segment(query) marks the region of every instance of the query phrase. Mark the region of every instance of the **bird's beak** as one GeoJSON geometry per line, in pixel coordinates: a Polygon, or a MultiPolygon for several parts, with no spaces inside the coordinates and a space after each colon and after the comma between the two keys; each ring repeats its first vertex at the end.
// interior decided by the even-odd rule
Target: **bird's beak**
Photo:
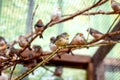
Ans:
{"type": "Polygon", "coordinates": [[[78,34],[81,36],[83,36],[83,34],[81,33],[78,34]]]}

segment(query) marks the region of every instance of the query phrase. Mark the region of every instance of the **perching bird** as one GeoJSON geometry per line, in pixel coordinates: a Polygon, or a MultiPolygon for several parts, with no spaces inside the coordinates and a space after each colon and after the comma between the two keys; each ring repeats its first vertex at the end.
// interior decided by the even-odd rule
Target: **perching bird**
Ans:
{"type": "Polygon", "coordinates": [[[5,56],[6,54],[5,55],[7,47],[7,43],[5,39],[3,39],[5,38],[0,36],[0,54],[1,56],[5,56]]]}
{"type": "Polygon", "coordinates": [[[36,53],[40,53],[42,56],[43,51],[41,46],[39,45],[33,45],[32,50],[33,51],[36,53]]]}
{"type": "Polygon", "coordinates": [[[7,44],[6,40],[2,37],[0,37],[0,51],[5,50],[7,48],[7,44]]]}
{"type": "Polygon", "coordinates": [[[83,34],[81,33],[77,33],[70,43],[70,45],[82,45],[87,44],[87,42],[83,34]]]}
{"type": "Polygon", "coordinates": [[[116,12],[120,12],[120,3],[116,2],[115,0],[111,0],[111,5],[112,9],[116,12]]]}
{"type": "MultiPolygon", "coordinates": [[[[51,37],[50,39],[50,43],[49,46],[51,51],[53,51],[57,49],[58,48],[55,43],[56,39],[55,37],[51,37]]],[[[58,54],[57,53],[58,58],[60,58],[62,57],[58,54]]]]}
{"type": "MultiPolygon", "coordinates": [[[[44,25],[41,19],[40,18],[34,26],[35,31],[36,33],[40,32],[44,29],[44,25]]],[[[44,36],[40,35],[41,38],[44,38],[42,37],[44,36]]]]}
{"type": "Polygon", "coordinates": [[[6,54],[5,52],[6,57],[11,58],[14,60],[17,59],[17,55],[16,55],[19,51],[18,50],[14,48],[15,47],[9,44],[7,45],[6,54]]]}
{"type": "Polygon", "coordinates": [[[51,51],[53,51],[57,49],[57,45],[56,47],[55,42],[56,38],[55,37],[51,37],[50,39],[50,43],[49,46],[51,51]]]}
{"type": "Polygon", "coordinates": [[[63,72],[63,67],[61,66],[56,66],[54,73],[54,76],[61,77],[63,72]]]}
{"type": "MultiPolygon", "coordinates": [[[[28,46],[28,40],[25,36],[20,35],[18,39],[19,46],[23,49],[24,47],[28,46]]],[[[28,47],[29,49],[30,50],[31,50],[30,46],[28,47]]]]}
{"type": "Polygon", "coordinates": [[[87,32],[91,32],[90,33],[95,39],[99,38],[104,35],[104,34],[92,28],[87,29],[87,32]]]}
{"type": "MultiPolygon", "coordinates": [[[[91,32],[90,33],[95,39],[97,39],[103,36],[104,34],[92,28],[87,29],[87,32],[91,32]]],[[[108,41],[112,40],[113,39],[109,36],[101,40],[108,41]]]]}
{"type": "Polygon", "coordinates": [[[68,45],[69,43],[69,34],[65,32],[66,33],[63,33],[57,36],[55,41],[55,45],[58,47],[68,45]]]}
{"type": "Polygon", "coordinates": [[[56,21],[60,20],[62,15],[60,7],[57,7],[55,11],[54,10],[51,16],[51,21],[56,21]]]}
{"type": "MultiPolygon", "coordinates": [[[[82,45],[87,44],[87,42],[83,34],[81,33],[77,33],[70,43],[70,45],[82,45]]],[[[71,48],[69,48],[68,53],[71,52],[71,54],[74,55],[71,51],[71,48]]]]}

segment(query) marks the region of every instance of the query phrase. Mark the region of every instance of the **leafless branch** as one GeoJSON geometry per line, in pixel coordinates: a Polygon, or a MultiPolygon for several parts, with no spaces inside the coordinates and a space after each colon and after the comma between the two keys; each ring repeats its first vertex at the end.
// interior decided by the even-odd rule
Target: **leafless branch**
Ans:
{"type": "MultiPolygon", "coordinates": [[[[116,14],[120,14],[120,12],[116,12],[112,11],[108,12],[103,11],[100,11],[96,12],[87,12],[80,15],[101,15],[99,14],[106,15],[111,15],[116,14]]],[[[62,17],[69,16],[73,15],[71,14],[64,14],[66,15],[62,15],[62,17]]]]}

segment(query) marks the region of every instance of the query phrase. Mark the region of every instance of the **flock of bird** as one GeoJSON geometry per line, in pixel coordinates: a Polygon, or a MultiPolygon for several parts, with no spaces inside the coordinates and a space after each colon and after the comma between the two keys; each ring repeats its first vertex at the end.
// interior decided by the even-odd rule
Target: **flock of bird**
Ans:
{"type": "MultiPolygon", "coordinates": [[[[56,36],[57,37],[52,37],[50,38],[50,42],[49,46],[51,51],[53,51],[57,49],[59,47],[67,45],[82,45],[87,44],[87,42],[85,38],[84,37],[83,33],[77,33],[69,43],[69,34],[67,32],[63,32],[65,33],[62,33],[56,36]]],[[[6,50],[10,48],[9,45],[3,37],[0,37],[0,60],[3,59],[9,58],[4,56],[7,56],[11,54],[7,54],[6,51],[6,50]]],[[[51,16],[51,19],[49,25],[51,25],[51,23],[55,22],[61,19],[62,17],[61,18],[62,14],[59,6],[53,13],[51,16]]],[[[41,19],[40,18],[34,26],[35,32],[32,36],[34,36],[34,34],[41,32],[46,28],[41,19]]],[[[28,46],[29,40],[29,39],[24,36],[20,35],[18,38],[18,41],[17,42],[22,49],[24,49],[24,47],[28,46]]],[[[104,35],[104,34],[92,28],[88,28],[90,29],[87,29],[88,34],[89,33],[96,39],[104,35]]],[[[120,3],[116,2],[115,0],[111,0],[111,8],[112,8],[114,12],[120,12],[120,3]]],[[[38,52],[42,52],[42,50],[41,46],[37,45],[35,45],[31,48],[30,46],[28,49],[33,51],[37,53],[38,52]]],[[[34,55],[26,55],[31,58],[34,55]]],[[[13,47],[12,48],[14,53],[15,48],[13,47]]],[[[38,36],[42,37],[41,35],[38,36]]],[[[16,55],[11,55],[14,56],[16,55]]]]}

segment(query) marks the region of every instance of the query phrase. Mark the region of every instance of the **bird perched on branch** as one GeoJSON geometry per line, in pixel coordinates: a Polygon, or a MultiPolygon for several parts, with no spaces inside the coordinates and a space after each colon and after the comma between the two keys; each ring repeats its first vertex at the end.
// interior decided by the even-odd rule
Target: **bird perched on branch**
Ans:
{"type": "Polygon", "coordinates": [[[3,38],[5,37],[0,37],[0,51],[3,50],[5,50],[7,47],[7,43],[5,39],[3,38]]]}
{"type": "Polygon", "coordinates": [[[33,45],[32,48],[32,50],[30,50],[26,49],[27,53],[25,52],[21,53],[21,56],[24,58],[30,59],[36,57],[37,56],[41,56],[43,53],[42,47],[38,45],[33,45]]]}
{"type": "Polygon", "coordinates": [[[53,12],[51,15],[51,19],[49,23],[48,22],[49,26],[51,26],[52,23],[57,21],[61,19],[62,15],[61,8],[59,7],[57,7],[53,12]]]}
{"type": "MultiPolygon", "coordinates": [[[[82,45],[87,44],[87,42],[83,34],[81,33],[77,33],[70,43],[70,45],[82,45]]],[[[70,51],[72,55],[74,55],[71,51],[71,47],[68,51],[68,54],[70,51]]]]}
{"type": "Polygon", "coordinates": [[[58,6],[55,11],[54,10],[51,16],[51,21],[56,21],[60,20],[62,15],[61,10],[60,6],[59,8],[58,6]]]}
{"type": "MultiPolygon", "coordinates": [[[[57,49],[57,47],[55,43],[56,39],[55,37],[51,37],[50,39],[50,43],[49,46],[51,51],[53,51],[57,49]]],[[[62,57],[58,54],[56,55],[60,58],[62,57]]]]}
{"type": "Polygon", "coordinates": [[[11,58],[12,60],[16,60],[17,59],[17,55],[16,54],[20,51],[16,49],[15,49],[13,45],[8,44],[7,46],[6,53],[5,53],[7,58],[11,58]]]}
{"type": "Polygon", "coordinates": [[[0,36],[0,54],[1,56],[5,56],[5,54],[7,47],[7,43],[5,39],[3,39],[5,38],[0,36]]]}
{"type": "Polygon", "coordinates": [[[56,38],[55,37],[51,37],[50,39],[50,43],[49,46],[51,51],[53,51],[57,49],[57,45],[56,47],[55,42],[56,38]]]}
{"type": "Polygon", "coordinates": [[[99,38],[104,35],[104,34],[92,28],[88,28],[90,29],[87,29],[87,33],[88,31],[95,39],[99,38]]]}
{"type": "Polygon", "coordinates": [[[53,25],[51,24],[61,19],[62,15],[61,9],[62,8],[58,7],[52,12],[50,21],[45,25],[44,29],[46,29],[50,26],[53,25]]]}
{"type": "Polygon", "coordinates": [[[66,33],[63,33],[57,36],[55,41],[55,45],[58,47],[68,45],[69,43],[69,34],[65,32],[66,33]]]}
{"type": "Polygon", "coordinates": [[[39,45],[33,45],[32,47],[32,51],[35,51],[33,52],[38,53],[42,55],[43,51],[42,47],[39,45]]]}
{"type": "Polygon", "coordinates": [[[83,34],[81,33],[77,33],[70,43],[70,45],[80,45],[87,44],[87,42],[83,34]]]}
{"type": "MultiPolygon", "coordinates": [[[[22,49],[26,47],[27,45],[28,47],[28,39],[24,36],[20,35],[18,38],[18,41],[19,45],[22,49]]],[[[31,50],[30,45],[28,48],[31,50]]]]}
{"type": "MultiPolygon", "coordinates": [[[[44,25],[41,19],[40,18],[34,26],[35,32],[38,33],[42,31],[44,29],[44,25]]],[[[41,35],[38,37],[43,38],[43,36],[41,35]]]]}
{"type": "Polygon", "coordinates": [[[111,5],[112,9],[116,12],[120,12],[120,3],[116,2],[115,0],[111,0],[111,5]]]}
{"type": "MultiPolygon", "coordinates": [[[[87,33],[88,32],[96,39],[97,39],[103,36],[104,34],[92,28],[88,28],[90,29],[87,29],[87,33]]],[[[111,41],[113,39],[109,36],[108,36],[103,39],[101,40],[107,41],[111,41]]]]}

